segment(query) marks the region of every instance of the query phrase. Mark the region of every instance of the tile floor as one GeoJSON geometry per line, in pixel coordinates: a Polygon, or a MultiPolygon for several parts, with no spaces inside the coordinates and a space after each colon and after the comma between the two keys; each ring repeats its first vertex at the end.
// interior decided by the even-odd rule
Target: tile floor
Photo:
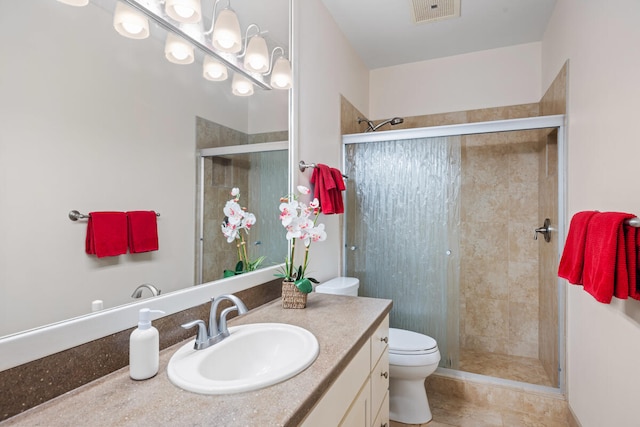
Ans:
{"type": "MultiPolygon", "coordinates": [[[[421,424],[420,427],[568,427],[569,423],[551,419],[545,419],[526,413],[476,405],[459,398],[451,397],[432,393],[429,397],[433,417],[432,421],[426,424],[421,424]]],[[[404,427],[408,425],[391,421],[391,427],[404,427]]]]}
{"type": "Polygon", "coordinates": [[[459,370],[467,372],[485,375],[505,379],[552,387],[557,387],[557,384],[552,384],[541,363],[538,359],[483,352],[465,349],[461,349],[459,370]]]}

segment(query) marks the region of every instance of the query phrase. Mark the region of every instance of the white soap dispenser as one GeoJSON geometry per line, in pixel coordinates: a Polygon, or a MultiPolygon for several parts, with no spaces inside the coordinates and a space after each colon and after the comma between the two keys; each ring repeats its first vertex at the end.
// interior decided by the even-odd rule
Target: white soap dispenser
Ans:
{"type": "Polygon", "coordinates": [[[144,308],[139,310],[139,319],[138,328],[133,331],[130,336],[129,357],[130,377],[135,380],[142,380],[150,378],[157,374],[159,366],[159,334],[156,328],[151,325],[151,313],[165,314],[159,310],[152,310],[148,308],[144,308]]]}

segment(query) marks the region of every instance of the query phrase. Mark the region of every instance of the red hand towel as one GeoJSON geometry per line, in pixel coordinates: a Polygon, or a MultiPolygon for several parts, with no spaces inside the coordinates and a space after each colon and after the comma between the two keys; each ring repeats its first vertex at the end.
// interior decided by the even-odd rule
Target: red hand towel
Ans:
{"type": "Polygon", "coordinates": [[[558,276],[568,280],[571,284],[583,284],[583,275],[584,255],[587,227],[592,218],[598,211],[583,211],[575,214],[572,219],[565,244],[558,270],[558,276]]]}
{"type": "Polygon", "coordinates": [[[624,220],[636,216],[632,214],[612,212],[594,214],[588,226],[585,248],[583,280],[584,289],[600,302],[609,304],[616,290],[629,287],[626,261],[627,257],[625,247],[624,220]]]}
{"type": "Polygon", "coordinates": [[[329,214],[333,213],[333,200],[330,191],[335,186],[330,169],[327,165],[321,164],[317,164],[313,171],[310,182],[314,185],[314,197],[318,199],[323,214],[329,214]]]}
{"type": "Polygon", "coordinates": [[[335,189],[331,193],[334,209],[334,213],[339,214],[344,213],[344,206],[341,192],[345,190],[344,181],[342,177],[342,173],[336,168],[331,168],[332,178],[335,184],[335,189]]]}
{"type": "MultiPolygon", "coordinates": [[[[632,274],[630,274],[630,288],[629,292],[632,299],[640,300],[640,275],[637,274],[637,269],[640,265],[640,234],[636,228],[637,227],[629,227],[627,228],[635,231],[635,249],[636,253],[635,264],[630,264],[630,270],[635,276],[632,281],[632,274]]],[[[629,245],[629,238],[627,241],[629,245]]]]}
{"type": "MultiPolygon", "coordinates": [[[[640,299],[640,293],[637,292],[636,284],[637,278],[637,253],[638,255],[637,246],[637,228],[635,227],[625,225],[624,228],[627,268],[628,272],[628,289],[627,293],[631,298],[640,299]]],[[[622,298],[624,297],[618,296],[616,293],[616,297],[622,298]]]]}
{"type": "Polygon", "coordinates": [[[144,252],[155,251],[159,249],[157,226],[157,217],[155,211],[131,211],[127,213],[129,225],[129,248],[131,253],[140,253],[144,252]]]}
{"type": "Polygon", "coordinates": [[[123,212],[90,212],[88,221],[85,248],[87,254],[94,254],[99,258],[124,254],[127,252],[127,215],[123,212]]]}

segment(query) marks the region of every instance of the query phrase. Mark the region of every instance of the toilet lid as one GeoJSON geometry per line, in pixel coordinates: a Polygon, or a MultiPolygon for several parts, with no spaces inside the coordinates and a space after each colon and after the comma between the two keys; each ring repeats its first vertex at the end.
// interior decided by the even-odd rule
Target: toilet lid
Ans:
{"type": "Polygon", "coordinates": [[[437,342],[431,337],[415,332],[401,329],[391,328],[389,330],[389,352],[397,354],[420,354],[431,353],[437,351],[437,342]]]}

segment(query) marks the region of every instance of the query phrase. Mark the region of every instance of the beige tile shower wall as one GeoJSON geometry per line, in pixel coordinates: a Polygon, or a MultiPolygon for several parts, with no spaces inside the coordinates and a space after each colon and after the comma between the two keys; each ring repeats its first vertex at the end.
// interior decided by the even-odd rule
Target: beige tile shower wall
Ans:
{"type": "MultiPolygon", "coordinates": [[[[234,270],[237,259],[235,245],[227,243],[221,234],[220,225],[223,219],[222,209],[229,198],[231,188],[239,187],[244,194],[248,194],[248,161],[244,161],[239,155],[232,158],[208,158],[204,163],[204,212],[203,233],[204,237],[203,258],[203,283],[222,278],[224,268],[234,270]]],[[[196,129],[197,149],[247,144],[249,135],[201,118],[197,118],[196,129]]],[[[198,232],[196,228],[196,242],[199,241],[198,232]]],[[[198,248],[196,246],[196,257],[198,248]]]]}
{"type": "Polygon", "coordinates": [[[540,149],[537,132],[526,131],[467,136],[463,138],[462,155],[461,220],[462,224],[460,285],[461,293],[461,348],[472,349],[528,357],[538,357],[538,260],[537,245],[533,238],[533,232],[538,220],[538,177],[540,149]]]}
{"type": "MultiPolygon", "coordinates": [[[[552,234],[550,243],[540,242],[538,246],[540,262],[539,269],[540,281],[539,298],[540,302],[539,313],[539,358],[552,383],[558,385],[559,372],[558,349],[558,284],[557,275],[558,245],[558,234],[552,234]]],[[[558,178],[557,174],[558,166],[557,136],[556,132],[542,131],[541,136],[541,141],[544,145],[544,154],[540,159],[540,167],[539,171],[540,181],[539,208],[539,222],[541,225],[545,218],[550,218],[552,226],[558,225],[558,178]]],[[[566,114],[566,88],[567,64],[565,64],[547,91],[540,103],[542,115],[566,114]]]]}

